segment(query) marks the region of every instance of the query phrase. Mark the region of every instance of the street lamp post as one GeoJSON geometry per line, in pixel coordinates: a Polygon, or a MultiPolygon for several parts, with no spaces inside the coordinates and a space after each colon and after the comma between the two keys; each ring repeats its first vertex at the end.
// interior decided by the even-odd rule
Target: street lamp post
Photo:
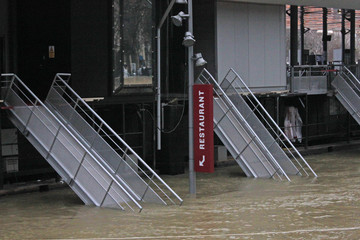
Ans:
{"type": "MultiPolygon", "coordinates": [[[[189,122],[188,126],[189,136],[189,191],[191,195],[196,195],[196,175],[194,170],[194,166],[193,125],[193,96],[194,74],[193,52],[193,48],[192,44],[187,46],[188,52],[187,60],[188,70],[188,105],[189,122]]],[[[187,1],[182,1],[172,0],[168,6],[163,16],[158,25],[157,30],[157,149],[160,150],[161,148],[161,66],[161,28],[169,14],[173,6],[176,2],[180,2],[184,3],[187,1]]],[[[187,0],[188,9],[188,13],[182,17],[188,17],[188,32],[192,34],[193,32],[193,17],[192,0],[187,0]]]]}
{"type": "MultiPolygon", "coordinates": [[[[194,147],[193,140],[194,142],[193,135],[193,96],[194,74],[194,66],[192,56],[193,58],[193,45],[188,48],[188,57],[187,61],[188,65],[188,117],[189,124],[188,122],[189,146],[189,191],[190,195],[196,195],[196,174],[194,170],[194,147]]],[[[188,31],[193,33],[193,17],[192,0],[188,0],[188,31]]]]}

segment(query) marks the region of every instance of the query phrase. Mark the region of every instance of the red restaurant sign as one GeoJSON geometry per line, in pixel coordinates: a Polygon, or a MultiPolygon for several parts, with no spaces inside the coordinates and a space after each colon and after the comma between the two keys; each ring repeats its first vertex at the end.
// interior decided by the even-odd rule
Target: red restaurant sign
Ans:
{"type": "Polygon", "coordinates": [[[194,126],[194,168],[196,172],[214,172],[214,149],[213,126],[213,89],[212,85],[193,85],[193,104],[194,116],[193,120],[194,126]]]}

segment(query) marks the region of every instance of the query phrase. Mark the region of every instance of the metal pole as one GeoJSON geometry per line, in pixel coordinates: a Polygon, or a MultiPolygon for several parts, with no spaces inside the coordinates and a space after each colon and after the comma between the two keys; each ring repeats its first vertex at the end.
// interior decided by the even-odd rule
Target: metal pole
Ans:
{"type": "MultiPolygon", "coordinates": [[[[356,20],[355,15],[355,10],[349,10],[350,14],[350,60],[350,65],[354,65],[355,63],[355,53],[356,49],[355,32],[356,28],[355,23],[356,20]]],[[[354,70],[352,66],[352,71],[354,70]]]]}
{"type": "Polygon", "coordinates": [[[305,32],[305,24],[304,20],[305,10],[303,6],[301,8],[300,20],[301,22],[301,28],[300,26],[301,34],[301,65],[305,65],[305,54],[304,50],[305,44],[305,36],[304,38],[305,32]]]}
{"type": "MultiPolygon", "coordinates": [[[[145,129],[146,131],[146,121],[147,123],[146,118],[145,111],[142,111],[142,135],[143,147],[142,145],[143,153],[143,158],[146,162],[147,158],[146,136],[147,135],[145,129]]],[[[142,109],[145,109],[145,105],[143,102],[141,105],[142,109]]]]}
{"type": "Polygon", "coordinates": [[[323,39],[322,37],[323,43],[323,58],[324,62],[323,64],[327,65],[327,60],[328,42],[328,10],[327,8],[323,8],[323,39]]]}
{"type": "Polygon", "coordinates": [[[342,13],[341,28],[342,47],[342,63],[344,66],[345,62],[345,50],[346,46],[345,43],[346,31],[345,26],[346,10],[344,9],[342,9],[342,13]]]}
{"type": "MultiPolygon", "coordinates": [[[[196,174],[194,170],[194,161],[193,126],[193,95],[194,73],[194,66],[192,56],[193,58],[193,46],[188,47],[188,96],[189,102],[188,100],[189,128],[189,191],[191,195],[196,195],[196,174]]],[[[188,0],[188,12],[189,16],[188,21],[188,31],[193,33],[193,15],[192,0],[188,0]]]]}
{"type": "Polygon", "coordinates": [[[161,48],[161,31],[160,26],[157,30],[157,125],[156,123],[157,129],[157,150],[161,150],[161,48]]]}
{"type": "Polygon", "coordinates": [[[291,56],[290,65],[292,66],[299,65],[298,60],[298,6],[291,6],[290,11],[291,24],[290,35],[290,42],[291,40],[290,46],[291,56]]]}

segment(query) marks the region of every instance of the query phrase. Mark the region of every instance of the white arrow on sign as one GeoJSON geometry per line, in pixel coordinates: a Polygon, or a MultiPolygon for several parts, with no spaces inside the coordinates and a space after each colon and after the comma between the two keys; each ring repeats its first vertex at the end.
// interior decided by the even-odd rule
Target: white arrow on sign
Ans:
{"type": "Polygon", "coordinates": [[[202,160],[199,160],[199,166],[204,166],[205,159],[205,155],[204,154],[202,160]]]}

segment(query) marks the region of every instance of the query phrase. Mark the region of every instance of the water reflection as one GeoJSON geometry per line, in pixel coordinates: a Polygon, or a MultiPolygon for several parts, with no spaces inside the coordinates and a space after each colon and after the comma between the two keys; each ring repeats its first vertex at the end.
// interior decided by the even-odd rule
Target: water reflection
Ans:
{"type": "Polygon", "coordinates": [[[214,174],[197,174],[197,198],[191,198],[188,194],[188,179],[186,175],[170,176],[164,178],[184,200],[183,206],[173,206],[165,207],[153,204],[145,204],[142,214],[123,211],[84,206],[74,193],[69,189],[65,188],[42,193],[34,193],[0,198],[0,239],[68,239],[72,238],[81,239],[97,238],[110,239],[357,239],[360,234],[360,169],[359,150],[343,152],[335,152],[307,157],[308,162],[312,165],[320,177],[315,180],[303,177],[293,177],[291,183],[270,180],[245,178],[237,166],[218,168],[214,174]]]}

